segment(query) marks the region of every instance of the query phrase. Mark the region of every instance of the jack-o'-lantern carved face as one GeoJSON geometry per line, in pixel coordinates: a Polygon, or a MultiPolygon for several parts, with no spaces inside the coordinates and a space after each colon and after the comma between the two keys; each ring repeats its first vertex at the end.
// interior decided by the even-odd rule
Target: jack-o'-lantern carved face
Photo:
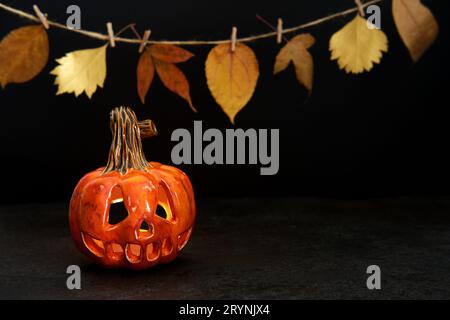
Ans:
{"type": "Polygon", "coordinates": [[[139,127],[134,114],[130,109],[120,108],[112,111],[111,124],[114,137],[108,165],[104,168],[91,172],[81,179],[73,194],[70,207],[70,224],[72,236],[78,248],[102,266],[141,269],[173,260],[188,241],[192,231],[196,214],[193,190],[188,177],[181,171],[173,167],[145,161],[141,148],[139,127]]]}

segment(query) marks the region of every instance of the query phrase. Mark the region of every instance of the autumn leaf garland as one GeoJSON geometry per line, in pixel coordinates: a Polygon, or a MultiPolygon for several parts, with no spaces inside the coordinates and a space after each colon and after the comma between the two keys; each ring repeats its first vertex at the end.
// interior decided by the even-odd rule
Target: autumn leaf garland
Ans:
{"type": "MultiPolygon", "coordinates": [[[[238,40],[233,51],[229,42],[221,43],[210,50],[205,63],[205,71],[208,87],[213,97],[233,124],[237,114],[248,102],[254,93],[259,76],[259,66],[256,56],[250,47],[238,40]]],[[[29,81],[40,73],[48,62],[49,50],[47,30],[40,25],[30,25],[13,30],[0,41],[0,84],[3,88],[10,83],[21,83],[29,81]]],[[[332,60],[337,60],[338,67],[349,73],[361,73],[371,70],[388,50],[388,39],[384,33],[359,14],[331,37],[329,44],[332,60]]],[[[139,57],[136,72],[138,96],[144,105],[155,76],[158,76],[164,86],[169,90],[185,100],[191,109],[196,112],[191,98],[189,82],[178,65],[192,58],[193,54],[179,46],[157,43],[148,47],[139,57]]],[[[69,52],[63,57],[55,60],[58,64],[50,73],[55,76],[55,84],[59,87],[56,94],[73,93],[78,96],[84,92],[90,99],[99,87],[103,87],[107,72],[106,60],[108,44],[99,47],[69,52]]],[[[417,62],[435,41],[439,32],[439,26],[430,10],[419,0],[392,0],[392,12],[396,27],[413,61],[417,62]]],[[[314,68],[313,58],[309,51],[316,41],[312,34],[300,34],[295,36],[281,48],[275,59],[273,73],[277,74],[287,69],[289,65],[293,65],[298,82],[311,94],[313,88],[314,68]]]]}

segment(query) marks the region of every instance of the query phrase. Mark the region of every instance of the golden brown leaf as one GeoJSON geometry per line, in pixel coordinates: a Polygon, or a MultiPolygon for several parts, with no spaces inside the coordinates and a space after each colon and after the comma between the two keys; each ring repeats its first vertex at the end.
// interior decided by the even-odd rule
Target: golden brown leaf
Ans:
{"type": "Polygon", "coordinates": [[[314,37],[309,34],[302,34],[296,36],[291,40],[281,49],[276,58],[274,69],[274,75],[286,69],[290,62],[292,62],[295,68],[296,76],[300,84],[302,84],[311,93],[313,85],[314,62],[311,55],[308,51],[309,48],[314,45],[315,41],[314,37]]]}
{"type": "Polygon", "coordinates": [[[47,32],[41,25],[32,25],[19,28],[12,31],[1,40],[0,45],[0,83],[3,89],[9,83],[23,83],[30,80],[40,73],[47,63],[49,52],[49,46],[47,32]]]}
{"type": "Polygon", "coordinates": [[[181,97],[186,100],[193,111],[197,112],[192,103],[190,96],[190,92],[189,84],[186,78],[183,73],[178,67],[173,64],[160,61],[156,60],[155,64],[157,73],[162,82],[167,88],[181,97]]]}
{"type": "Polygon", "coordinates": [[[193,57],[193,54],[186,50],[180,47],[172,45],[159,44],[155,44],[150,46],[148,50],[152,57],[155,59],[169,63],[179,63],[184,62],[188,60],[193,57]]]}
{"type": "Polygon", "coordinates": [[[142,103],[144,104],[146,95],[150,87],[154,77],[154,66],[152,58],[148,52],[143,52],[140,57],[137,68],[137,85],[138,93],[142,103]]]}
{"type": "Polygon", "coordinates": [[[92,95],[96,90],[98,86],[102,88],[106,77],[106,50],[108,43],[100,47],[91,49],[79,50],[68,53],[63,57],[55,60],[60,64],[50,72],[56,76],[55,83],[58,87],[57,95],[64,93],[73,93],[77,96],[79,95],[84,91],[90,99],[92,95]]]}
{"type": "Polygon", "coordinates": [[[417,62],[437,38],[439,31],[439,26],[432,13],[429,9],[422,4],[420,0],[394,0],[392,9],[395,23],[402,39],[409,51],[414,62],[417,62]]]}
{"type": "Polygon", "coordinates": [[[175,63],[184,62],[191,58],[193,54],[179,47],[170,45],[154,44],[148,48],[142,53],[138,63],[137,72],[137,83],[138,93],[142,102],[145,103],[145,97],[151,85],[154,75],[154,69],[156,68],[157,73],[165,87],[178,95],[187,101],[191,109],[195,112],[197,112],[192,103],[190,96],[190,89],[189,84],[184,74],[179,68],[175,66],[175,63]]]}
{"type": "Polygon", "coordinates": [[[258,62],[254,53],[249,47],[241,43],[237,43],[234,53],[231,51],[230,44],[226,43],[217,46],[212,49],[208,55],[205,66],[207,82],[209,88],[214,98],[233,123],[236,115],[247,103],[253,95],[259,75],[258,62]]]}
{"type": "Polygon", "coordinates": [[[383,52],[388,52],[388,41],[384,32],[375,28],[368,28],[368,22],[358,14],[353,20],[333,35],[330,41],[330,50],[332,54],[331,60],[337,60],[339,67],[349,73],[353,73],[357,74],[366,71],[370,71],[373,67],[374,63],[380,63],[383,52]]]}

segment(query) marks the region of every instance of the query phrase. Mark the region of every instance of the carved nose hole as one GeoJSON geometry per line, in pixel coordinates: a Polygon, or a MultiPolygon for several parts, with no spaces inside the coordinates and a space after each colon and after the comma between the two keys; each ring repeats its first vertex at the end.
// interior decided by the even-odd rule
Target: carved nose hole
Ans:
{"type": "Polygon", "coordinates": [[[140,225],[138,235],[139,238],[147,238],[153,235],[153,228],[152,224],[148,224],[144,219],[140,225]]]}
{"type": "Polygon", "coordinates": [[[149,230],[149,226],[145,220],[141,223],[140,230],[144,231],[148,231],[149,230]]]}

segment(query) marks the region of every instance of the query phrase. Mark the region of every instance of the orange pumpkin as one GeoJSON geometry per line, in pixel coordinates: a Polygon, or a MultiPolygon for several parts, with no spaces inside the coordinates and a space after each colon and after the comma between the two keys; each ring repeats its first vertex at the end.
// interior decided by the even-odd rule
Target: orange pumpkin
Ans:
{"type": "Polygon", "coordinates": [[[134,113],[130,108],[119,107],[111,112],[111,129],[113,137],[107,166],[87,174],[79,182],[72,195],[69,214],[71,234],[78,249],[100,265],[107,267],[121,267],[135,269],[143,269],[162,263],[172,261],[186,244],[190,237],[194,223],[196,212],[193,189],[188,177],[181,171],[173,167],[153,162],[147,162],[143,153],[141,143],[141,134],[148,136],[156,135],[156,130],[151,121],[138,123],[134,113]],[[120,221],[112,221],[112,211],[118,204],[122,204],[125,218],[120,221]]]}

